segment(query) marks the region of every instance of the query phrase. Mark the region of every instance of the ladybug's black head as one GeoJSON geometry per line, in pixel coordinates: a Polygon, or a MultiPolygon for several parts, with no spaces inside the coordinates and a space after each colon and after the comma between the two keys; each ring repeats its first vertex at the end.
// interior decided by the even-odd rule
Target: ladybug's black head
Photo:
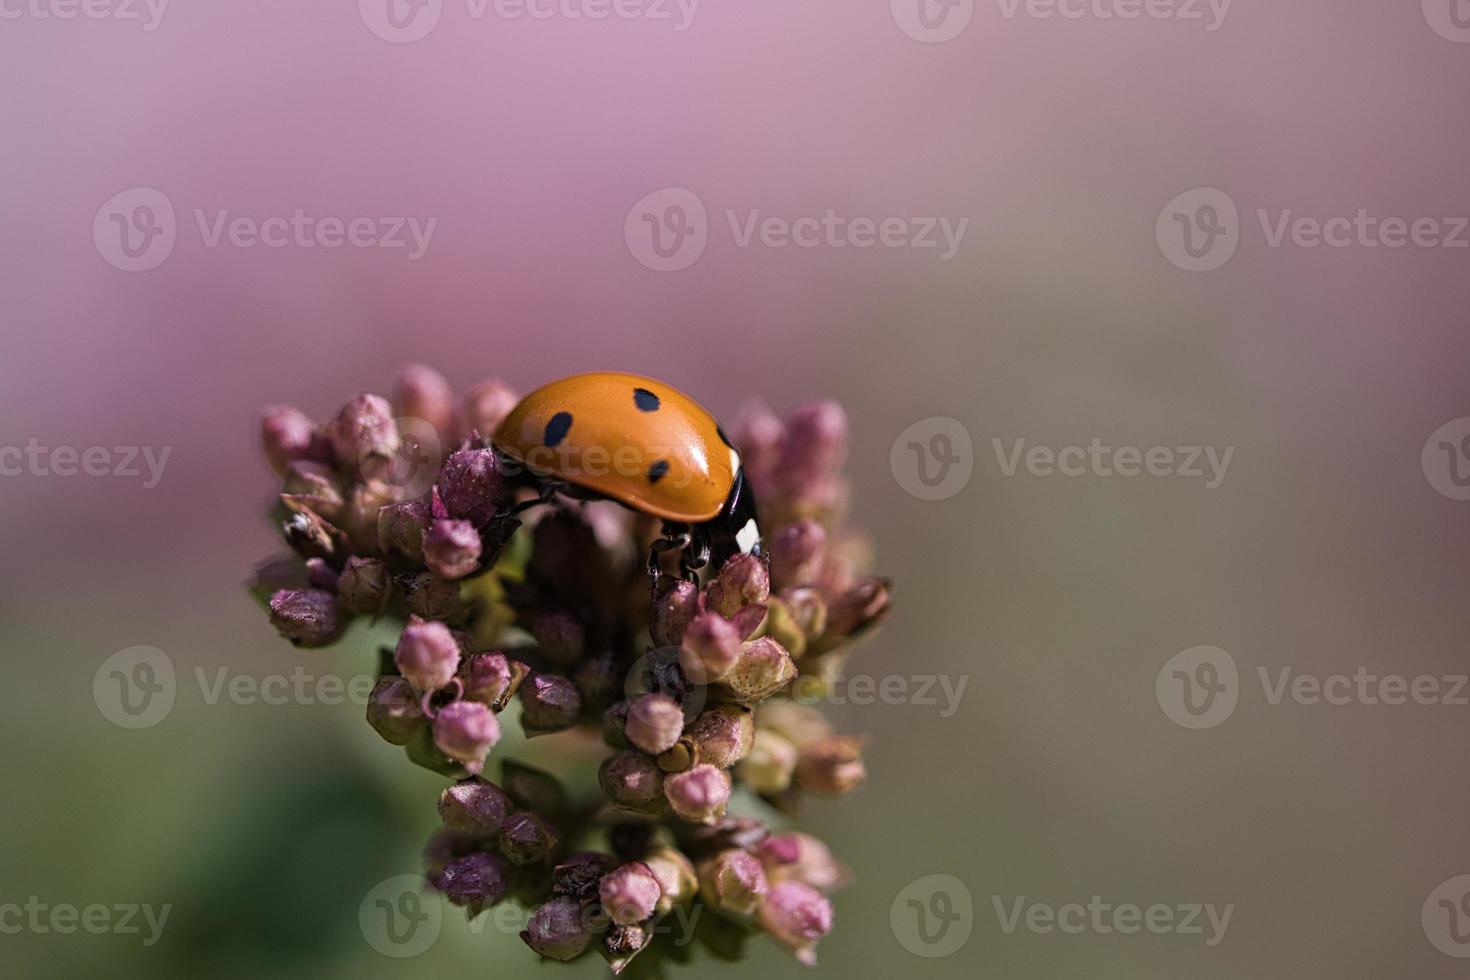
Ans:
{"type": "Polygon", "coordinates": [[[729,495],[719,514],[703,525],[711,548],[711,556],[716,569],[733,555],[743,553],[759,555],[761,551],[761,538],[756,500],[742,468],[738,469],[729,495]]]}

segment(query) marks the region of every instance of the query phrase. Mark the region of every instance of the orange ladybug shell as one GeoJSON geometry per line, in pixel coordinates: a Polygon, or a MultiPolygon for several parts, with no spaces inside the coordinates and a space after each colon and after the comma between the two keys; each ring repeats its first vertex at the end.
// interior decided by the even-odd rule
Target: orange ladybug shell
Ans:
{"type": "Polygon", "coordinates": [[[696,523],[715,518],[725,505],[739,468],[739,457],[712,416],[687,394],[657,380],[629,373],[597,372],[568,377],[545,385],[523,398],[498,427],[492,440],[500,450],[538,474],[548,475],[599,493],[640,511],[672,521],[696,523]]]}

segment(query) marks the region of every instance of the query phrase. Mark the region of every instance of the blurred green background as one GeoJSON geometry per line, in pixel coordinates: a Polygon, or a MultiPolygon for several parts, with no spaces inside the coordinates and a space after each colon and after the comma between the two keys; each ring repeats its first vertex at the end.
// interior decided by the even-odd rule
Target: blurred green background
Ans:
{"type": "MultiPolygon", "coordinates": [[[[1463,976],[1429,939],[1420,911],[1438,884],[1470,870],[1463,757],[1470,707],[1268,703],[1256,670],[1447,676],[1466,671],[1468,504],[1436,492],[1420,460],[1431,432],[1467,413],[1466,254],[1451,248],[1270,248],[1255,214],[1453,216],[1470,210],[1463,103],[1470,49],[1434,34],[1415,3],[1356,9],[1315,1],[1236,7],[1217,33],[1187,22],[1009,19],[982,5],[961,37],[929,45],[904,35],[884,4],[706,6],[686,33],[634,21],[467,22],[458,7],[422,42],[386,44],[346,5],[179,6],[151,33],[116,22],[18,18],[0,36],[6,232],[0,244],[0,445],[169,447],[163,480],[26,474],[0,479],[0,737],[0,902],[171,906],[160,936],[0,932],[7,976],[259,977],[595,976],[602,961],[540,966],[514,935],[445,914],[435,941],[411,959],[380,955],[360,928],[360,906],[382,880],[417,871],[441,781],[376,739],[357,705],[208,703],[197,678],[369,673],[376,638],[362,630],[330,653],[293,650],[280,641],[241,584],[276,543],[259,514],[274,485],[252,442],[258,406],[285,401],[319,417],[412,359],[438,365],[460,388],[495,374],[522,390],[580,369],[638,370],[679,385],[728,420],[752,396],[783,412],[818,396],[838,398],[851,414],[854,522],[870,530],[896,595],[894,616],[853,658],[850,673],[968,679],[957,712],[911,703],[831,706],[838,728],[872,733],[867,787],[804,818],[855,869],[816,975],[1030,978],[1463,976]],[[289,214],[297,207],[328,215],[437,215],[434,243],[421,261],[391,251],[206,248],[192,213],[289,214]],[[724,212],[819,216],[829,207],[849,216],[970,217],[962,250],[738,247],[724,212]],[[1225,480],[1005,474],[991,440],[1032,444],[1235,447],[1225,480]],[[1094,894],[1111,903],[1234,905],[1223,942],[1187,935],[1005,932],[995,902],[1087,903],[1094,894]],[[104,200],[133,186],[159,187],[178,209],[179,245],[160,268],[132,275],[107,264],[87,231],[104,200]],[[1171,198],[1194,187],[1222,187],[1239,207],[1239,252],[1215,272],[1181,272],[1160,249],[1154,223],[1171,198]],[[709,209],[709,247],[683,272],[651,272],[622,235],[630,207],[661,187],[691,188],[709,209]],[[1170,721],[1154,692],[1164,662],[1198,644],[1223,647],[1239,666],[1239,705],[1223,725],[1192,731],[1170,721]],[[140,644],[164,650],[179,672],[174,709],[152,728],[124,730],[99,712],[92,683],[107,657],[140,644]],[[889,456],[901,432],[934,416],[958,419],[973,440],[969,483],[942,501],[910,495],[889,456]],[[950,956],[924,959],[904,944],[907,886],[934,873],[955,876],[974,904],[970,938],[950,956]]],[[[809,976],[763,941],[739,966],[698,959],[688,976],[809,976]]]]}

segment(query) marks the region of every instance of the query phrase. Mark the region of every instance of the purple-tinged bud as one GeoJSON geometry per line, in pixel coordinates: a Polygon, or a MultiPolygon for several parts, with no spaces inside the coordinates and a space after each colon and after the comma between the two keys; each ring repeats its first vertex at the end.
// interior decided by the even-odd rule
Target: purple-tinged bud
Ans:
{"type": "Polygon", "coordinates": [[[521,400],[515,391],[497,379],[490,379],[472,386],[466,394],[463,403],[464,437],[476,432],[486,437],[492,436],[503,420],[521,400]]]}
{"type": "Polygon", "coordinates": [[[582,659],[585,648],[585,635],[582,625],[575,616],[566,611],[556,610],[538,615],[534,620],[531,631],[545,656],[553,662],[568,668],[582,659]]]}
{"type": "Polygon", "coordinates": [[[680,662],[689,678],[697,683],[719,680],[729,673],[739,660],[742,653],[742,637],[737,627],[729,620],[715,613],[702,613],[693,618],[684,634],[680,654],[680,662]]]}
{"type": "Polygon", "coordinates": [[[634,861],[620,866],[603,877],[598,885],[598,894],[603,908],[612,921],[620,925],[634,925],[651,918],[662,895],[662,889],[658,879],[643,861],[634,861]]]}
{"type": "Polygon", "coordinates": [[[551,893],[553,897],[572,899],[581,902],[591,901],[597,897],[599,882],[616,864],[611,856],[597,852],[586,851],[573,854],[556,866],[552,874],[551,893]]]}
{"type": "Polygon", "coordinates": [[[301,647],[320,647],[331,643],[339,636],[346,624],[336,596],[324,591],[309,590],[282,590],[275,593],[269,601],[270,620],[279,632],[294,645],[301,647]]]}
{"type": "Polygon", "coordinates": [[[782,442],[777,477],[784,488],[799,494],[805,485],[831,475],[841,468],[846,456],[848,429],[846,414],[839,404],[829,400],[806,405],[796,410],[788,420],[785,437],[782,442]]]}
{"type": "Polygon", "coordinates": [[[508,795],[496,785],[479,777],[469,777],[442,791],[437,808],[445,828],[476,838],[485,839],[498,837],[502,825],[512,812],[513,805],[508,795]]]}
{"type": "Polygon", "coordinates": [[[289,464],[282,487],[282,493],[294,510],[304,506],[329,521],[339,521],[345,500],[334,476],[329,468],[322,464],[305,461],[296,461],[289,464]]]}
{"type": "Polygon", "coordinates": [[[572,679],[585,704],[606,704],[618,691],[621,677],[610,651],[601,655],[583,660],[577,667],[572,679]]]}
{"type": "Polygon", "coordinates": [[[723,703],[715,705],[701,713],[689,727],[689,736],[696,748],[698,759],[724,769],[729,769],[746,756],[751,751],[755,727],[751,709],[737,705],[723,703]]]}
{"type": "Polygon", "coordinates": [[[502,766],[502,786],[519,808],[549,815],[566,813],[569,807],[568,795],[565,787],[558,778],[543,770],[517,763],[508,759],[502,766]]]}
{"type": "Polygon", "coordinates": [[[527,865],[544,860],[556,847],[559,839],[550,824],[539,815],[528,811],[522,811],[509,816],[501,825],[500,852],[517,865],[527,865]]]}
{"type": "Polygon", "coordinates": [[[790,612],[795,624],[809,640],[825,633],[827,620],[827,604],[820,591],[816,589],[803,587],[786,590],[781,593],[780,600],[790,612]]]}
{"type": "Polygon", "coordinates": [[[527,927],[520,935],[523,941],[542,957],[560,961],[570,961],[585,951],[590,944],[592,937],[579,903],[568,899],[555,899],[536,908],[528,920],[527,927]]]}
{"type": "Polygon", "coordinates": [[[698,588],[695,583],[670,576],[661,577],[655,588],[650,620],[650,631],[655,644],[661,646],[672,646],[680,644],[688,627],[698,610],[698,588]]]}
{"type": "Polygon", "coordinates": [[[253,569],[249,586],[251,593],[264,604],[268,604],[270,598],[275,592],[287,589],[301,589],[308,585],[304,565],[296,554],[281,554],[258,563],[253,569]]]}
{"type": "Polygon", "coordinates": [[[795,775],[797,783],[803,788],[816,793],[831,795],[845,794],[861,785],[867,776],[862,757],[863,738],[859,736],[830,736],[801,746],[795,775]]]}
{"type": "Polygon", "coordinates": [[[370,477],[398,452],[400,441],[389,402],[380,396],[363,393],[345,403],[327,427],[327,432],[336,460],[344,470],[370,477]]]}
{"type": "Polygon", "coordinates": [[[482,545],[480,534],[468,520],[442,519],[434,522],[424,539],[423,548],[424,560],[429,569],[442,578],[451,580],[463,578],[479,568],[482,545]]]}
{"type": "Polygon", "coordinates": [[[354,556],[349,558],[338,580],[338,592],[344,606],[352,613],[376,617],[383,613],[392,597],[392,577],[385,563],[378,559],[354,556]]]}
{"type": "Polygon", "coordinates": [[[339,583],[339,573],[322,558],[311,558],[306,561],[307,583],[313,589],[337,594],[339,583]]]}
{"type": "Polygon", "coordinates": [[[270,466],[277,474],[285,475],[291,463],[300,460],[326,463],[330,457],[329,447],[313,422],[303,412],[288,406],[267,406],[261,413],[260,437],[262,450],[270,466]]]}
{"type": "Polygon", "coordinates": [[[366,555],[376,554],[379,546],[378,524],[382,508],[393,502],[392,487],[375,480],[352,486],[342,509],[340,519],[342,529],[348,536],[356,553],[366,555]]]}
{"type": "Polygon", "coordinates": [[[463,622],[469,609],[461,596],[459,584],[426,572],[411,579],[407,585],[407,601],[411,612],[423,618],[457,624],[463,622]]]}
{"type": "Polygon", "coordinates": [[[351,549],[347,535],[339,528],[325,520],[296,498],[284,495],[280,499],[289,512],[282,524],[283,535],[288,545],[298,554],[305,558],[319,557],[332,558],[348,553],[351,549]]]}
{"type": "Polygon", "coordinates": [[[766,563],[761,557],[747,554],[737,554],[727,561],[707,589],[706,604],[708,608],[726,617],[733,617],[743,609],[764,604],[770,596],[770,578],[766,563]]]}
{"type": "Polygon", "coordinates": [[[803,518],[795,523],[779,529],[768,541],[771,580],[778,588],[811,585],[819,574],[826,543],[826,532],[822,525],[810,518],[803,518]]]}
{"type": "Polygon", "coordinates": [[[759,917],[762,927],[779,943],[793,953],[796,958],[805,965],[816,965],[815,944],[832,929],[833,914],[831,905],[827,898],[810,886],[797,881],[784,881],[773,885],[760,904],[759,917]]]}
{"type": "Polygon", "coordinates": [[[664,803],[664,773],[653,759],[641,752],[629,749],[621,752],[605,760],[599,768],[599,783],[604,793],[612,803],[625,808],[647,813],[660,811],[664,803]]]}
{"type": "Polygon", "coordinates": [[[488,707],[476,701],[454,701],[440,709],[433,721],[434,743],[443,754],[461,763],[466,771],[473,775],[481,772],[486,756],[500,737],[500,728],[495,716],[488,707]]]}
{"type": "Polygon", "coordinates": [[[460,651],[452,632],[441,622],[411,616],[400,636],[395,653],[395,662],[401,674],[421,693],[436,691],[448,685],[454,677],[459,663],[460,651]]]}
{"type": "Polygon", "coordinates": [[[684,726],[684,716],[679,703],[665,694],[653,693],[640,696],[629,702],[625,731],[628,741],[637,748],[651,755],[657,755],[668,750],[678,741],[684,726]]]}
{"type": "Polygon", "coordinates": [[[604,712],[603,717],[602,737],[605,743],[616,749],[626,749],[630,745],[626,733],[626,728],[629,709],[628,701],[619,701],[609,706],[604,712]]]}
{"type": "Polygon", "coordinates": [[[829,603],[826,631],[830,636],[843,637],[855,635],[874,625],[886,617],[890,607],[889,584],[885,579],[872,578],[861,583],[854,588],[836,597],[829,603]]]}
{"type": "Polygon", "coordinates": [[[664,794],[676,816],[691,822],[713,824],[723,817],[732,789],[729,775],[715,766],[701,763],[684,772],[667,776],[664,781],[664,794]]]}
{"type": "Polygon", "coordinates": [[[698,871],[700,895],[714,911],[732,918],[747,919],[754,916],[768,888],[767,879],[760,861],[745,850],[731,848],[720,852],[700,863],[698,871]]]}
{"type": "Polygon", "coordinates": [[[776,640],[767,636],[746,643],[736,664],[719,682],[729,692],[731,699],[741,703],[752,704],[765,700],[785,688],[797,676],[797,669],[789,654],[776,640]]]}
{"type": "Polygon", "coordinates": [[[429,509],[423,502],[408,501],[389,504],[381,508],[378,514],[378,533],[379,547],[383,554],[402,556],[417,562],[423,561],[424,538],[431,521],[429,509]]]}
{"type": "Polygon", "coordinates": [[[416,696],[407,680],[397,676],[387,676],[378,680],[369,696],[366,713],[368,722],[375,731],[388,742],[395,745],[405,745],[428,723],[420,708],[420,699],[416,696]]]}
{"type": "Polygon", "coordinates": [[[829,892],[846,884],[851,878],[851,872],[834,858],[827,846],[815,837],[798,832],[769,835],[758,847],[758,855],[765,869],[768,879],[773,882],[791,880],[800,882],[824,892],[829,892]]]}
{"type": "Polygon", "coordinates": [[[468,520],[479,528],[488,523],[505,500],[504,478],[499,458],[491,448],[461,450],[451,455],[445,463],[439,477],[438,489],[440,497],[450,517],[468,520]]]}
{"type": "Polygon", "coordinates": [[[781,445],[785,435],[785,424],[762,403],[750,402],[742,407],[731,428],[732,438],[741,456],[742,468],[759,496],[771,489],[780,454],[781,445]]]}
{"type": "Polygon", "coordinates": [[[454,905],[464,907],[472,920],[487,907],[492,906],[504,899],[509,891],[512,870],[504,858],[493,854],[475,852],[448,861],[440,871],[430,877],[430,883],[454,905]]]}
{"type": "Polygon", "coordinates": [[[795,745],[785,737],[768,728],[756,727],[750,752],[739,764],[736,770],[737,776],[747,783],[757,794],[776,795],[785,792],[791,785],[798,758],[798,751],[795,745]]]}
{"type": "Polygon", "coordinates": [[[774,701],[760,706],[757,710],[756,718],[758,730],[768,730],[780,735],[799,747],[812,741],[830,736],[833,731],[831,724],[821,712],[811,706],[788,701],[774,701]]]}
{"type": "Polygon", "coordinates": [[[446,378],[436,370],[420,363],[411,363],[402,367],[392,383],[390,393],[393,410],[397,416],[424,420],[446,438],[450,436],[455,408],[453,392],[446,378]]]}
{"type": "Polygon", "coordinates": [[[529,671],[525,665],[509,659],[502,653],[477,653],[466,657],[462,662],[458,672],[463,688],[462,698],[483,703],[497,711],[501,710],[506,706],[529,671]]]}
{"type": "Polygon", "coordinates": [[[658,880],[662,894],[657,909],[657,913],[665,913],[677,904],[687,904],[693,897],[698,888],[697,874],[693,865],[681,851],[670,847],[661,847],[644,856],[644,862],[658,880]]]}
{"type": "Polygon", "coordinates": [[[581,698],[574,684],[568,679],[559,675],[537,673],[531,676],[528,682],[521,686],[518,693],[522,706],[522,726],[528,736],[532,736],[564,730],[575,723],[581,707],[581,698]]]}

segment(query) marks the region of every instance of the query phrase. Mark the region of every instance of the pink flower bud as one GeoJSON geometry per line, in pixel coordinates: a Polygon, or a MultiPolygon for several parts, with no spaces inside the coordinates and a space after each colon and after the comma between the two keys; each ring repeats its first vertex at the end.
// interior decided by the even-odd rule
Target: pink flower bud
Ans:
{"type": "Polygon", "coordinates": [[[568,679],[559,675],[547,674],[534,674],[518,691],[522,706],[522,725],[528,736],[564,730],[575,723],[581,706],[581,697],[574,684],[568,679]]]}
{"type": "Polygon", "coordinates": [[[732,439],[741,456],[742,466],[758,495],[763,495],[773,489],[774,476],[778,465],[781,445],[785,435],[785,424],[763,404],[751,401],[741,408],[731,429],[732,439]]]}
{"type": "Polygon", "coordinates": [[[477,384],[469,389],[463,401],[463,420],[464,428],[460,434],[465,438],[476,432],[487,438],[492,436],[503,420],[520,400],[515,391],[497,379],[490,379],[477,384]]]}
{"type": "Polygon", "coordinates": [[[737,627],[729,620],[715,613],[701,613],[691,621],[683,637],[679,661],[692,682],[702,683],[722,679],[734,666],[742,654],[742,637],[737,627]]]}
{"type": "Polygon", "coordinates": [[[711,824],[717,822],[724,814],[731,792],[731,782],[727,773],[712,765],[701,763],[684,772],[668,775],[664,781],[664,794],[675,814],[687,821],[711,824]]]}
{"type": "Polygon", "coordinates": [[[763,868],[758,859],[741,849],[733,848],[722,851],[701,863],[699,869],[700,894],[713,910],[727,916],[744,919],[754,915],[769,886],[763,868]]]}
{"type": "Polygon", "coordinates": [[[337,597],[327,592],[316,590],[280,590],[271,597],[269,605],[271,622],[283,636],[298,647],[320,647],[331,643],[338,637],[345,626],[345,619],[341,614],[337,597]]]}
{"type": "Polygon", "coordinates": [[[430,875],[430,884],[454,905],[464,907],[472,920],[487,907],[500,902],[510,890],[511,868],[501,856],[480,852],[474,852],[449,860],[437,873],[430,875]]]}
{"type": "Polygon", "coordinates": [[[421,693],[436,691],[448,685],[453,678],[459,663],[460,651],[452,632],[441,622],[421,619],[412,615],[400,636],[395,653],[395,662],[401,674],[421,693]]]}
{"type": "Polygon", "coordinates": [[[381,553],[406,557],[416,562],[422,561],[424,537],[431,521],[428,507],[419,501],[386,504],[378,512],[378,537],[381,553]]]}
{"type": "Polygon", "coordinates": [[[697,874],[689,859],[680,851],[671,847],[661,847],[645,855],[644,862],[659,881],[661,893],[657,911],[666,912],[677,904],[684,904],[691,900],[697,889],[697,874]]]}
{"type": "Polygon", "coordinates": [[[392,458],[398,451],[400,443],[390,404],[380,396],[363,393],[345,403],[327,427],[327,435],[339,466],[345,470],[366,477],[373,476],[378,464],[392,458]]]}
{"type": "Polygon", "coordinates": [[[815,581],[820,569],[826,542],[826,532],[820,524],[811,518],[803,518],[795,523],[779,529],[770,539],[768,544],[771,566],[771,579],[778,588],[808,585],[815,581]]]}
{"type": "Polygon", "coordinates": [[[662,896],[662,889],[658,879],[645,863],[637,861],[622,865],[603,877],[599,883],[598,892],[602,906],[612,921],[621,925],[634,925],[652,917],[662,896]]]}
{"type": "Polygon", "coordinates": [[[781,691],[796,677],[797,669],[788,652],[772,637],[765,636],[744,644],[739,660],[721,679],[721,683],[733,700],[748,704],[758,703],[781,691]]]}
{"type": "Polygon", "coordinates": [[[829,892],[847,883],[851,876],[849,870],[835,859],[825,844],[816,838],[799,832],[769,835],[759,846],[758,853],[770,881],[795,880],[824,892],[829,892]]]}
{"type": "Polygon", "coordinates": [[[400,417],[423,419],[445,438],[450,437],[455,405],[453,393],[447,380],[440,372],[423,364],[411,363],[401,369],[391,385],[390,394],[394,412],[400,417]]]}
{"type": "Polygon", "coordinates": [[[797,496],[802,496],[802,490],[839,470],[846,458],[848,429],[846,414],[838,403],[829,400],[802,406],[788,418],[786,435],[781,444],[780,460],[776,473],[781,486],[797,496]]]}
{"type": "Polygon", "coordinates": [[[684,716],[678,702],[665,694],[653,693],[640,696],[629,703],[625,730],[628,740],[636,747],[651,755],[657,755],[669,749],[678,741],[684,726],[684,716]]]}
{"type": "Polygon", "coordinates": [[[797,959],[807,965],[815,965],[815,943],[831,930],[833,915],[830,903],[820,892],[808,885],[795,881],[785,881],[773,885],[760,904],[759,916],[761,925],[774,939],[793,953],[797,959]]]}
{"type": "Polygon", "coordinates": [[[690,623],[697,612],[698,602],[698,588],[695,583],[670,576],[666,576],[660,579],[655,591],[651,614],[650,629],[654,643],[661,646],[677,645],[681,642],[690,623]]]}
{"type": "Polygon", "coordinates": [[[831,795],[845,794],[861,785],[867,776],[861,753],[863,739],[857,736],[830,736],[801,746],[796,771],[796,780],[804,788],[813,792],[831,795]]]}
{"type": "Polygon", "coordinates": [[[454,701],[440,709],[433,722],[434,744],[447,756],[460,762],[470,774],[479,774],[488,753],[500,737],[499,724],[489,708],[477,701],[454,701]]]}
{"type": "Polygon", "coordinates": [[[450,517],[467,520],[479,527],[484,526],[507,499],[500,459],[492,449],[482,448],[462,450],[451,455],[443,466],[438,483],[440,498],[450,517]]]}
{"type": "Polygon", "coordinates": [[[764,604],[770,596],[770,577],[764,560],[758,556],[738,553],[727,561],[707,590],[706,602],[710,609],[726,617],[733,617],[743,609],[764,604]]]}
{"type": "Polygon", "coordinates": [[[480,562],[482,543],[479,533],[468,520],[442,519],[434,522],[424,539],[423,546],[424,559],[429,569],[442,578],[451,580],[461,578],[477,570],[480,562]]]}
{"type": "Polygon", "coordinates": [[[656,812],[664,803],[664,773],[653,759],[641,752],[629,749],[612,756],[603,762],[599,770],[599,783],[604,793],[615,805],[641,812],[656,812]]]}
{"type": "Polygon", "coordinates": [[[689,737],[697,748],[699,759],[724,769],[734,766],[751,750],[754,731],[753,715],[750,709],[734,704],[717,704],[700,714],[689,726],[689,737]]]}
{"type": "Polygon", "coordinates": [[[442,822],[446,828],[476,838],[494,838],[499,834],[502,825],[512,812],[513,804],[507,794],[496,785],[479,777],[471,777],[446,788],[441,794],[438,807],[442,822]]]}
{"type": "Polygon", "coordinates": [[[313,422],[300,411],[289,406],[276,405],[265,408],[261,414],[260,437],[262,450],[269,464],[277,474],[286,475],[290,463],[299,460],[326,462],[330,459],[329,447],[313,422]]]}
{"type": "Polygon", "coordinates": [[[462,696],[466,699],[478,701],[500,711],[509,701],[528,672],[524,664],[510,660],[502,653],[477,653],[467,657],[462,661],[458,674],[464,688],[462,696]]]}

